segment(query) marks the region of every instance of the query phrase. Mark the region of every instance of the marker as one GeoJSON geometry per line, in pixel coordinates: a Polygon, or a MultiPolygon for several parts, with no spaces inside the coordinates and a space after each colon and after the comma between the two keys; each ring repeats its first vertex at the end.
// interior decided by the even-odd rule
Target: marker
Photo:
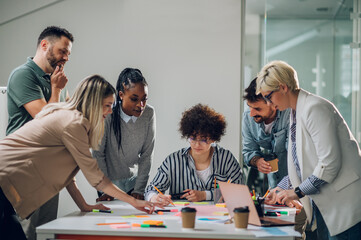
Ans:
{"type": "Polygon", "coordinates": [[[168,228],[164,225],[159,225],[145,224],[141,224],[141,227],[144,228],[149,228],[153,227],[156,228],[168,228]]]}
{"type": "Polygon", "coordinates": [[[228,183],[230,183],[231,182],[231,178],[229,178],[227,182],[228,183]]]}
{"type": "Polygon", "coordinates": [[[282,215],[289,215],[289,212],[287,211],[278,211],[276,212],[282,215]]]}
{"type": "Polygon", "coordinates": [[[109,210],[94,209],[93,209],[92,212],[96,212],[107,213],[113,213],[113,211],[109,210]]]}
{"type": "Polygon", "coordinates": [[[163,210],[155,210],[154,212],[158,213],[159,212],[178,212],[178,209],[165,209],[163,210]]]}
{"type": "MultiPolygon", "coordinates": [[[[162,195],[164,195],[157,187],[153,185],[154,188],[162,195]]],[[[170,203],[174,206],[175,206],[172,200],[170,200],[170,203]]]]}

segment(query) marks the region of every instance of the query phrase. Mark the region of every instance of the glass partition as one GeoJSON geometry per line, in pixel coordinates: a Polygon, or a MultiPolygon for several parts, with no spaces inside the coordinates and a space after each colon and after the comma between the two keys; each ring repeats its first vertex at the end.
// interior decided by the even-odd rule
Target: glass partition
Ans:
{"type": "MultiPolygon", "coordinates": [[[[243,85],[245,89],[264,64],[273,60],[282,60],[287,62],[295,68],[298,73],[300,85],[303,89],[321,96],[334,103],[344,118],[358,142],[361,143],[361,112],[360,79],[361,31],[361,0],[334,0],[324,1],[320,0],[304,1],[274,0],[247,0],[246,7],[245,46],[243,76],[243,85]]],[[[250,171],[247,183],[250,187],[264,192],[265,183],[263,174],[250,171]]],[[[247,109],[246,102],[243,109],[247,109]]]]}
{"type": "Polygon", "coordinates": [[[360,63],[359,56],[360,49],[359,16],[360,0],[347,0],[341,1],[337,0],[323,1],[318,0],[310,1],[264,0],[252,0],[246,2],[246,20],[244,86],[245,88],[264,64],[273,60],[282,60],[287,62],[295,68],[298,73],[301,88],[326,98],[335,104],[348,124],[357,140],[361,142],[360,131],[361,121],[360,114],[361,104],[359,94],[359,67],[360,63]]]}

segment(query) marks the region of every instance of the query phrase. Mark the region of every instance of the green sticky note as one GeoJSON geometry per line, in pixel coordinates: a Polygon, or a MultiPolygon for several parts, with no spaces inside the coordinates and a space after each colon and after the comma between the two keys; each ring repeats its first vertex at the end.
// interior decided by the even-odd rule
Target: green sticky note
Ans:
{"type": "Polygon", "coordinates": [[[136,215],[127,215],[125,216],[120,216],[123,218],[136,218],[136,215]]]}

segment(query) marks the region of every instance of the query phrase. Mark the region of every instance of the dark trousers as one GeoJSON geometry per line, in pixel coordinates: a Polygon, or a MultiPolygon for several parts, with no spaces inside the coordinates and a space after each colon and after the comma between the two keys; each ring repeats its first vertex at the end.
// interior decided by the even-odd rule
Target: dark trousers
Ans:
{"type": "Polygon", "coordinates": [[[317,230],[318,240],[361,240],[361,222],[360,222],[341,233],[337,235],[331,237],[328,229],[321,213],[317,207],[318,206],[314,205],[314,209],[317,222],[317,230]]]}
{"type": "Polygon", "coordinates": [[[15,239],[20,240],[26,240],[26,237],[19,222],[19,220],[11,204],[6,197],[3,192],[1,188],[0,189],[0,231],[1,239],[6,240],[11,240],[15,239]]]}

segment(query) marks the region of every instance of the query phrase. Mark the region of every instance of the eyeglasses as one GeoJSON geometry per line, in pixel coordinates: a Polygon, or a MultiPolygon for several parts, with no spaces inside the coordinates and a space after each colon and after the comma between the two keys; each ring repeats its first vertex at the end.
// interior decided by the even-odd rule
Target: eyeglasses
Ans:
{"type": "Polygon", "coordinates": [[[191,144],[195,144],[197,142],[201,145],[207,145],[208,143],[208,139],[200,139],[198,140],[194,138],[190,137],[189,139],[188,137],[188,142],[191,144]]]}
{"type": "Polygon", "coordinates": [[[264,98],[266,102],[268,102],[272,103],[271,99],[272,95],[275,91],[271,91],[271,92],[263,97],[264,98]]]}

